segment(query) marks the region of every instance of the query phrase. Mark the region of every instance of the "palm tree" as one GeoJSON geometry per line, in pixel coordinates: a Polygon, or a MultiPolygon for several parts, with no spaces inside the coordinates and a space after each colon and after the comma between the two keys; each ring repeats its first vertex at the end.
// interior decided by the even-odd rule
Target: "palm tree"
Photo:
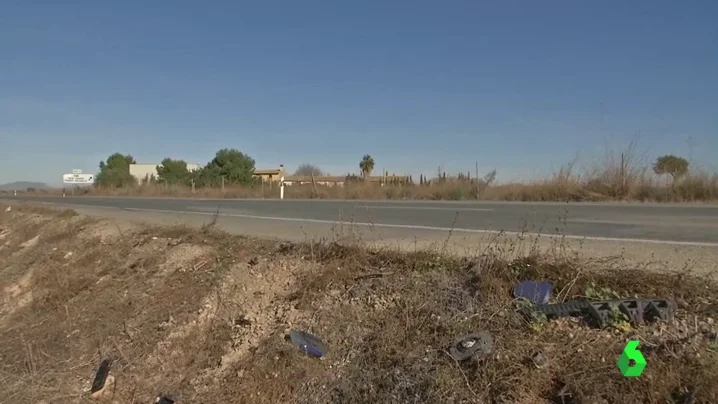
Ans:
{"type": "Polygon", "coordinates": [[[372,171],[373,171],[375,164],[373,159],[370,155],[366,155],[365,154],[359,164],[359,167],[361,171],[362,176],[366,177],[370,176],[372,171]]]}

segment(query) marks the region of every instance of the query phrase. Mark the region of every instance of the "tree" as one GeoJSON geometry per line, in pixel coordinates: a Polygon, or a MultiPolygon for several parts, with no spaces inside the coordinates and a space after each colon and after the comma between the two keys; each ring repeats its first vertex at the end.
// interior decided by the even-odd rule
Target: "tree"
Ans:
{"type": "Polygon", "coordinates": [[[312,164],[305,163],[298,166],[294,174],[296,176],[322,176],[326,174],[318,167],[312,164]]]}
{"type": "Polygon", "coordinates": [[[100,187],[122,187],[136,184],[136,180],[130,173],[129,168],[130,164],[136,164],[136,162],[131,155],[123,155],[120,153],[114,153],[108,157],[106,161],[100,161],[99,166],[100,171],[96,175],[94,185],[100,187]]]}
{"type": "Polygon", "coordinates": [[[220,185],[223,177],[227,184],[247,184],[253,182],[253,175],[255,167],[255,160],[249,156],[236,149],[225,149],[218,150],[215,156],[196,176],[200,182],[206,185],[220,185]]]}
{"type": "Polygon", "coordinates": [[[370,176],[375,166],[375,162],[371,156],[367,154],[363,156],[362,160],[360,161],[359,166],[362,176],[366,177],[370,176]]]}
{"type": "Polygon", "coordinates": [[[673,155],[665,155],[657,158],[653,166],[653,169],[656,174],[661,175],[667,174],[671,176],[673,181],[687,174],[689,169],[689,162],[684,158],[673,155]]]}
{"type": "Polygon", "coordinates": [[[188,184],[190,181],[191,175],[187,167],[187,163],[183,160],[176,160],[169,158],[162,159],[161,165],[157,165],[157,181],[166,184],[188,184]]]}

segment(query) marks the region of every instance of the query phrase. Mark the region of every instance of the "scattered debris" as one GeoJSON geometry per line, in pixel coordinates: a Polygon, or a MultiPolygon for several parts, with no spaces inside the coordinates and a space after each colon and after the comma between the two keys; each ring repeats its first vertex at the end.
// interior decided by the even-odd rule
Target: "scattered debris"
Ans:
{"type": "Polygon", "coordinates": [[[203,268],[208,262],[209,261],[203,260],[201,261],[195,265],[194,265],[192,270],[195,271],[197,271],[203,268]]]}
{"type": "Polygon", "coordinates": [[[531,358],[532,363],[539,369],[543,369],[548,363],[548,359],[545,353],[541,351],[534,353],[531,358]]]}
{"type": "Polygon", "coordinates": [[[677,404],[694,404],[695,400],[695,396],[696,390],[692,388],[688,388],[683,391],[678,392],[674,394],[674,402],[677,404]]]}
{"type": "Polygon", "coordinates": [[[236,327],[244,327],[249,326],[253,323],[245,316],[240,316],[242,317],[236,318],[233,322],[233,326],[236,327]]]}
{"type": "Polygon", "coordinates": [[[255,256],[250,259],[248,263],[249,266],[256,266],[259,262],[259,261],[258,257],[255,256]]]}
{"type": "Polygon", "coordinates": [[[175,323],[175,321],[172,315],[170,314],[168,319],[158,324],[158,330],[165,330],[172,327],[175,323]]]}
{"type": "Polygon", "coordinates": [[[292,330],[289,335],[291,342],[297,346],[306,353],[316,357],[323,357],[327,352],[327,347],[323,342],[316,337],[303,331],[296,330],[292,330]]]}
{"type": "Polygon", "coordinates": [[[552,284],[549,282],[522,281],[514,287],[514,297],[519,298],[521,297],[527,299],[533,303],[541,305],[548,304],[552,289],[552,284]]]}
{"type": "Polygon", "coordinates": [[[450,348],[449,352],[452,358],[460,362],[472,358],[475,354],[482,358],[487,356],[493,353],[494,344],[492,335],[486,331],[474,333],[458,338],[450,348]]]}
{"type": "Polygon", "coordinates": [[[599,301],[577,300],[557,304],[535,305],[522,310],[532,318],[536,311],[543,313],[549,318],[588,315],[601,326],[611,323],[617,312],[624,315],[632,325],[640,325],[647,321],[659,319],[665,322],[672,322],[675,317],[675,303],[669,300],[657,299],[628,299],[624,300],[607,300],[599,301]]]}
{"type": "Polygon", "coordinates": [[[11,206],[8,206],[5,210],[5,212],[11,212],[12,209],[11,206]]]}
{"type": "Polygon", "coordinates": [[[280,242],[277,246],[277,252],[280,253],[287,253],[292,250],[294,249],[294,244],[290,242],[280,242]]]}
{"type": "Polygon", "coordinates": [[[353,279],[356,281],[364,279],[379,278],[385,276],[391,275],[395,272],[391,271],[387,271],[385,272],[381,272],[365,274],[357,276],[353,279]]]}
{"type": "Polygon", "coordinates": [[[165,396],[161,395],[155,399],[155,404],[174,404],[175,401],[165,396]]]}
{"type": "Polygon", "coordinates": [[[552,398],[552,402],[558,404],[578,404],[578,402],[569,388],[565,383],[561,382],[557,382],[557,388],[555,393],[552,398]]]}
{"type": "Polygon", "coordinates": [[[29,240],[28,240],[21,244],[21,247],[26,248],[33,247],[38,244],[40,235],[37,235],[29,240]]]}
{"type": "Polygon", "coordinates": [[[114,392],[115,382],[115,378],[110,374],[111,360],[109,359],[104,359],[101,363],[96,373],[91,389],[91,397],[96,400],[101,400],[107,397],[111,397],[114,392]]]}

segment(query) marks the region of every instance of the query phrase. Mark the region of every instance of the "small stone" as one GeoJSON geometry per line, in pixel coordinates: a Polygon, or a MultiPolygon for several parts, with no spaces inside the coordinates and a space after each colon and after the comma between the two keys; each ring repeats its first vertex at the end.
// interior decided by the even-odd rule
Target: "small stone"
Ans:
{"type": "Polygon", "coordinates": [[[531,358],[532,361],[535,366],[540,369],[544,368],[548,363],[548,359],[544,352],[539,351],[539,352],[534,353],[531,358]]]}
{"type": "Polygon", "coordinates": [[[111,401],[114,391],[115,379],[113,375],[108,375],[105,380],[103,387],[101,389],[91,393],[91,398],[95,400],[102,401],[111,401]]]}

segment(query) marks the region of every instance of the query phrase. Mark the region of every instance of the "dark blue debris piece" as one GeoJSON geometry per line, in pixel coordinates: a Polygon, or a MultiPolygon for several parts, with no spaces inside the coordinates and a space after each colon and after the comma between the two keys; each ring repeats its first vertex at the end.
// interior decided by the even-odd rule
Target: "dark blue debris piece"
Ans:
{"type": "Polygon", "coordinates": [[[541,304],[539,305],[547,304],[551,295],[552,287],[552,283],[546,282],[523,281],[514,287],[514,296],[517,298],[521,297],[527,299],[536,304],[541,304]]]}
{"type": "Polygon", "coordinates": [[[323,357],[327,352],[327,347],[321,340],[314,336],[303,331],[297,330],[292,330],[290,333],[290,338],[292,343],[308,354],[315,357],[323,357]]]}

